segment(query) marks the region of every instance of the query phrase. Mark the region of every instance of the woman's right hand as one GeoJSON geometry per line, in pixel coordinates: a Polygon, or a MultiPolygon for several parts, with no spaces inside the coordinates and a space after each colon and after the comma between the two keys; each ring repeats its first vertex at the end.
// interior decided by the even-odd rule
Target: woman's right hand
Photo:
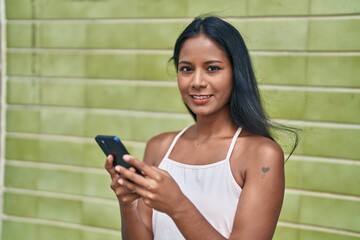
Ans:
{"type": "MultiPolygon", "coordinates": [[[[126,187],[126,186],[119,184],[119,180],[121,182],[125,180],[126,182],[126,180],[121,174],[116,171],[114,166],[113,165],[114,157],[111,155],[109,155],[106,160],[105,163],[105,168],[109,174],[111,178],[112,181],[110,186],[113,191],[118,199],[119,203],[122,208],[126,207],[124,208],[130,207],[128,208],[136,207],[137,199],[141,198],[140,197],[140,196],[131,190],[126,187]]],[[[133,170],[135,169],[131,169],[129,170],[133,170]]]]}

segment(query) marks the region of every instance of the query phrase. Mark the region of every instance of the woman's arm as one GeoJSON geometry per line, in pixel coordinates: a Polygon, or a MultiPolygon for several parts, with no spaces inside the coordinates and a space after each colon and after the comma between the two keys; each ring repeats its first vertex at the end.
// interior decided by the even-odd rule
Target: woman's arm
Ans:
{"type": "MultiPolygon", "coordinates": [[[[110,174],[115,176],[113,179],[112,187],[119,200],[122,223],[122,235],[124,240],[139,239],[153,239],[152,226],[152,209],[146,205],[141,197],[138,193],[133,193],[133,190],[127,188],[125,182],[127,182],[127,178],[119,173],[119,166],[116,167],[116,171],[112,166],[112,162],[108,162],[107,168],[110,174]],[[125,193],[131,193],[130,195],[125,193]]],[[[145,149],[143,162],[150,166],[158,166],[170,145],[175,133],[165,133],[154,137],[148,141],[145,149]]]]}
{"type": "Polygon", "coordinates": [[[232,232],[229,239],[267,240],[271,240],[274,233],[281,209],[284,195],[285,184],[284,173],[284,154],[280,147],[273,141],[259,137],[254,137],[244,147],[248,151],[241,153],[242,157],[246,160],[242,163],[245,169],[243,173],[244,184],[237,209],[232,232]]]}
{"type": "Polygon", "coordinates": [[[109,155],[105,163],[105,168],[110,175],[112,180],[111,187],[118,199],[119,204],[120,208],[121,222],[121,227],[123,239],[128,240],[145,239],[152,239],[152,235],[143,223],[140,214],[137,209],[137,204],[140,196],[138,194],[134,193],[127,188],[122,186],[118,183],[126,180],[115,169],[113,165],[113,156],[109,155]]]}

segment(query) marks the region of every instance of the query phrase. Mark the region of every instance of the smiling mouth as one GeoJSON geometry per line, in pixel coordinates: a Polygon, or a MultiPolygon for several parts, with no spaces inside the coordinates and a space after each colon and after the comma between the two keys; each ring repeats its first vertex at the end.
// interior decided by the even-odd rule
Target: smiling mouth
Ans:
{"type": "Polygon", "coordinates": [[[191,95],[192,98],[195,99],[201,100],[210,98],[212,96],[210,95],[191,95]]]}

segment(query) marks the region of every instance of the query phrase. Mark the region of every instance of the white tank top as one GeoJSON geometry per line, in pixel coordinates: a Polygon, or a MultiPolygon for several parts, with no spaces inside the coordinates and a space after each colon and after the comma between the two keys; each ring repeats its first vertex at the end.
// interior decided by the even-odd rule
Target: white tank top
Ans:
{"type": "MultiPolygon", "coordinates": [[[[170,159],[169,156],[179,138],[187,129],[186,127],[176,136],[159,166],[159,168],[166,170],[172,176],[179,186],[182,191],[191,201],[212,226],[225,237],[228,238],[231,232],[239,198],[242,190],[232,175],[230,164],[230,158],[237,139],[241,131],[240,127],[233,137],[225,159],[214,163],[203,165],[191,165],[180,163],[170,159]]],[[[166,214],[153,210],[152,221],[153,234],[155,240],[179,240],[185,239],[171,218],[166,214]]]]}

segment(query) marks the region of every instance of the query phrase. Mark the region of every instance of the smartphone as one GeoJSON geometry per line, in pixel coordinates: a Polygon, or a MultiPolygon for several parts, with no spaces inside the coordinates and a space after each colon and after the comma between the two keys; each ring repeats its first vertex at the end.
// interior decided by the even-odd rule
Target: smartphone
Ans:
{"type": "Polygon", "coordinates": [[[130,154],[129,153],[119,138],[115,136],[102,135],[98,135],[94,138],[106,156],[107,156],[111,154],[114,158],[113,166],[119,165],[124,166],[122,167],[128,168],[132,167],[135,168],[137,174],[143,175],[140,170],[137,169],[123,160],[123,156],[126,154],[130,154]]]}

